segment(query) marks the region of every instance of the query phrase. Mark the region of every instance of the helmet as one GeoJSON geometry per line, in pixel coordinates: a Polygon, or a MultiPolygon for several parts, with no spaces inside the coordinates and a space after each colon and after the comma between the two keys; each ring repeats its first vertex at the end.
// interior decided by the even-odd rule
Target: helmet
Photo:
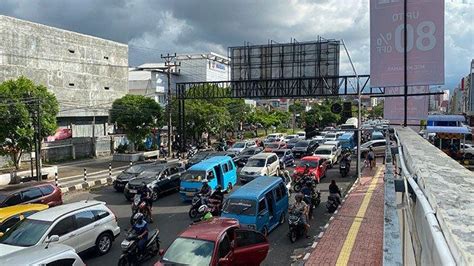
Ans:
{"type": "Polygon", "coordinates": [[[222,186],[221,185],[217,185],[216,187],[216,191],[221,191],[222,190],[222,186]]]}
{"type": "Polygon", "coordinates": [[[134,216],[135,217],[133,217],[136,222],[140,222],[143,221],[144,217],[144,216],[141,212],[137,212],[134,216]]]}
{"type": "Polygon", "coordinates": [[[204,184],[207,184],[208,182],[208,180],[207,179],[203,179],[201,182],[204,184]]]}
{"type": "Polygon", "coordinates": [[[298,201],[302,201],[303,199],[303,195],[301,193],[297,193],[295,196],[295,200],[298,201]]]}
{"type": "Polygon", "coordinates": [[[203,205],[199,207],[198,211],[201,213],[207,212],[209,209],[207,205],[203,205]]]}

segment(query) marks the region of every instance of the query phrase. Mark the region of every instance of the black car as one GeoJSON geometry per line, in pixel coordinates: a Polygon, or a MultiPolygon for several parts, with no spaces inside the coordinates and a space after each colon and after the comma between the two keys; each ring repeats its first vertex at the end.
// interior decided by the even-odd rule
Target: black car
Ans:
{"type": "Polygon", "coordinates": [[[146,169],[135,178],[129,181],[124,190],[124,194],[127,200],[132,200],[134,196],[139,190],[144,183],[153,190],[152,196],[152,200],[155,201],[161,196],[166,193],[174,191],[178,191],[180,186],[180,180],[181,174],[185,172],[185,170],[181,163],[177,162],[167,163],[158,164],[146,169]]]}
{"type": "Polygon", "coordinates": [[[195,164],[196,164],[206,159],[216,152],[212,151],[198,151],[194,156],[189,159],[186,165],[186,170],[195,164]]]}
{"type": "Polygon", "coordinates": [[[294,139],[290,139],[287,143],[287,147],[285,148],[290,149],[291,149],[295,146],[297,142],[302,141],[300,138],[292,138],[294,139]]]}
{"type": "Polygon", "coordinates": [[[233,158],[234,163],[238,165],[239,167],[243,167],[247,162],[250,157],[263,151],[263,148],[261,147],[256,147],[252,148],[248,148],[244,150],[237,156],[233,158]]]}
{"type": "Polygon", "coordinates": [[[145,163],[141,163],[130,166],[117,176],[116,180],[114,180],[113,185],[113,186],[117,191],[122,192],[129,181],[137,176],[141,173],[146,169],[156,164],[155,162],[149,162],[145,163]]]}
{"type": "Polygon", "coordinates": [[[312,155],[318,146],[318,144],[316,140],[303,140],[298,142],[297,142],[293,148],[292,149],[293,155],[294,153],[295,158],[300,158],[306,155],[312,155]]]}

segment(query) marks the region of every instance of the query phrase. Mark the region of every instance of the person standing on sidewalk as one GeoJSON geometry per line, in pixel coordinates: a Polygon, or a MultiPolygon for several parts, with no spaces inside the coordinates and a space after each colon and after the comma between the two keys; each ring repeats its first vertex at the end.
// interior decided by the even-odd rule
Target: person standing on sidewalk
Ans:
{"type": "Polygon", "coordinates": [[[374,166],[375,168],[375,154],[371,146],[369,149],[369,152],[367,153],[366,160],[368,160],[370,167],[371,170],[374,166]]]}

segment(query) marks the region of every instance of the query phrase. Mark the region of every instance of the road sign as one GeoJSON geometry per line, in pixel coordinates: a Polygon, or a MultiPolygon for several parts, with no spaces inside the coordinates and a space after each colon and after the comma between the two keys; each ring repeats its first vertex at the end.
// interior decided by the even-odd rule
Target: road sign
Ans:
{"type": "MultiPolygon", "coordinates": [[[[407,81],[409,86],[444,84],[444,0],[406,0],[407,4],[407,81]]],[[[370,16],[371,74],[371,87],[404,86],[404,0],[370,0],[370,16]]]]}

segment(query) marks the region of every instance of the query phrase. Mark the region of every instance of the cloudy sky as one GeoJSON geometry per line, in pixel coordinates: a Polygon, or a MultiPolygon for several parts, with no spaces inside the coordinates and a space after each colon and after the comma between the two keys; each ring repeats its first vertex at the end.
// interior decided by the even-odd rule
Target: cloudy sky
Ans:
{"type": "MultiPolygon", "coordinates": [[[[240,45],[247,41],[253,44],[267,43],[269,39],[279,42],[288,42],[293,38],[302,41],[315,40],[318,35],[328,38],[344,39],[359,73],[369,73],[369,0],[205,0],[23,0],[0,0],[0,14],[12,16],[44,24],[129,44],[129,64],[133,66],[146,62],[158,62],[160,53],[187,53],[213,51],[226,55],[228,46],[240,45]]],[[[446,86],[451,89],[458,84],[461,76],[468,74],[470,60],[474,58],[474,0],[446,0],[445,17],[445,52],[446,86]]],[[[342,57],[341,74],[352,74],[344,56],[342,57]]]]}

